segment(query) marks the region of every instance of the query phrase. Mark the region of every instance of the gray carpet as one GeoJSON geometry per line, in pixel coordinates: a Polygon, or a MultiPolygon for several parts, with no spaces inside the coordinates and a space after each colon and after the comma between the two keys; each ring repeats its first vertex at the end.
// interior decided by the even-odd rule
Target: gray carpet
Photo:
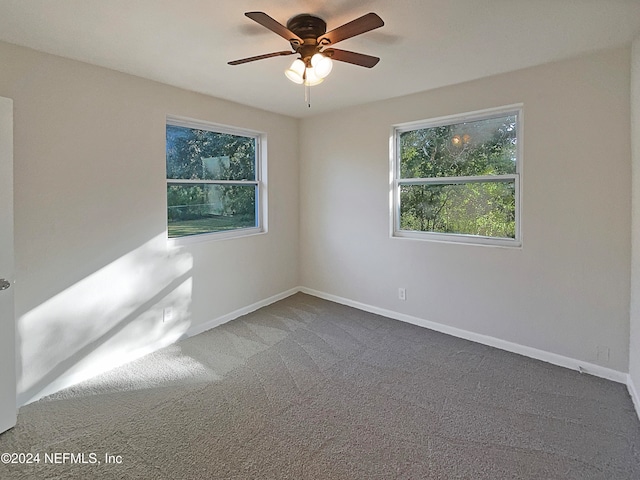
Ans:
{"type": "Polygon", "coordinates": [[[92,380],[21,408],[16,428],[0,436],[0,451],[41,453],[40,464],[0,466],[1,479],[240,479],[255,478],[278,479],[640,479],[640,426],[625,386],[307,296],[300,293],[239,319],[169,347],[92,380]],[[44,463],[44,453],[84,453],[88,463],[94,453],[101,464],[44,463]],[[122,463],[105,464],[103,455],[110,454],[122,463]]]}

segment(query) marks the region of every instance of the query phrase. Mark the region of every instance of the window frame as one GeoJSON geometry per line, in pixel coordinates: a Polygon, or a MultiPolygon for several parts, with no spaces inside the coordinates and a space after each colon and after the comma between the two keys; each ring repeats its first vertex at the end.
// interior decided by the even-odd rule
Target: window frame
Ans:
{"type": "Polygon", "coordinates": [[[522,221],[521,217],[523,156],[523,103],[499,107],[393,125],[390,140],[390,236],[394,238],[417,239],[417,240],[476,245],[507,247],[522,247],[522,221]],[[434,177],[401,179],[400,174],[400,134],[410,131],[458,124],[472,121],[485,120],[508,115],[516,115],[516,163],[515,174],[492,175],[457,177],[434,177]],[[466,234],[434,232],[424,232],[400,229],[400,186],[405,185],[457,185],[471,183],[502,182],[506,181],[513,182],[515,193],[515,238],[495,237],[466,234]]]}
{"type": "Polygon", "coordinates": [[[166,186],[173,185],[191,185],[198,184],[255,186],[257,190],[255,212],[257,225],[253,227],[243,227],[225,230],[173,237],[169,237],[167,211],[168,213],[168,200],[165,192],[165,217],[167,224],[166,236],[170,245],[184,244],[243,237],[267,233],[267,196],[266,169],[267,136],[264,132],[173,115],[166,115],[165,132],[167,126],[173,126],[253,138],[255,142],[255,180],[216,180],[194,179],[167,179],[166,164],[166,139],[165,143],[165,174],[166,186]]]}

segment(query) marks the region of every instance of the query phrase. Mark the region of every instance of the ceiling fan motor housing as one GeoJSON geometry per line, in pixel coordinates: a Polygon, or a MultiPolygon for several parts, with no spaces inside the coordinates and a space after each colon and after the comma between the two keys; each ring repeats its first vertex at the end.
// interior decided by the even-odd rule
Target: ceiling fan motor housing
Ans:
{"type": "Polygon", "coordinates": [[[305,42],[300,46],[298,40],[294,39],[290,41],[292,47],[296,52],[300,54],[304,62],[308,65],[311,57],[319,51],[318,38],[322,35],[326,33],[326,22],[320,18],[309,14],[302,14],[292,17],[287,23],[287,28],[294,33],[305,42]]]}
{"type": "Polygon", "coordinates": [[[287,28],[304,40],[317,40],[318,37],[326,33],[326,22],[320,18],[309,14],[303,14],[292,17],[287,23],[287,28]]]}

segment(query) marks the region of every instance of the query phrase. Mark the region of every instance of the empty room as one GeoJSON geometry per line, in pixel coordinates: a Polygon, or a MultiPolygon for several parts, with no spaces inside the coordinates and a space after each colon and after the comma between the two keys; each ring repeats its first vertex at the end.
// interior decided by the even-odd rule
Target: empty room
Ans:
{"type": "Polygon", "coordinates": [[[0,479],[626,479],[640,479],[640,0],[287,0],[279,2],[188,0],[0,0],[0,479]]]}

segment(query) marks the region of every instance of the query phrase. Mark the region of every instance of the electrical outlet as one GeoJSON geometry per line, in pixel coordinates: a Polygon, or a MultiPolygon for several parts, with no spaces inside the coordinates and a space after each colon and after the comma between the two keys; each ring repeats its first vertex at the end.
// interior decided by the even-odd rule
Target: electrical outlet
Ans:
{"type": "Polygon", "coordinates": [[[398,298],[403,301],[406,300],[406,292],[405,288],[399,288],[398,291],[398,298]]]}
{"type": "Polygon", "coordinates": [[[174,316],[174,311],[172,307],[165,307],[163,311],[163,322],[168,322],[173,320],[174,316]]]}

